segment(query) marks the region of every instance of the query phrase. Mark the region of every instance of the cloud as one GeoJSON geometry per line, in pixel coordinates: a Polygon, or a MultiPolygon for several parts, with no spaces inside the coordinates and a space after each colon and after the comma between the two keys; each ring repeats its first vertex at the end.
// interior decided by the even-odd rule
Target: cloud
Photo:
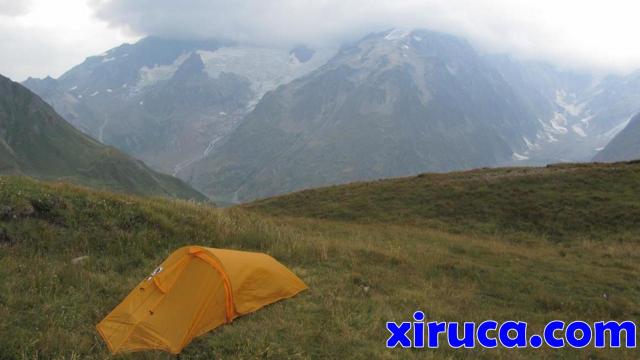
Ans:
{"type": "Polygon", "coordinates": [[[178,37],[217,37],[252,43],[286,46],[298,43],[319,45],[355,39],[371,31],[394,27],[433,29],[465,37],[481,49],[494,52],[506,52],[525,57],[551,61],[562,65],[612,71],[627,71],[640,67],[640,47],[634,46],[637,42],[636,17],[640,10],[639,2],[624,0],[600,0],[596,1],[576,0],[308,0],[139,0],[93,0],[92,4],[97,16],[114,27],[126,29],[130,34],[178,37]]]}
{"type": "Polygon", "coordinates": [[[465,37],[481,50],[510,53],[522,57],[550,61],[567,67],[612,72],[626,72],[640,68],[640,48],[637,44],[636,18],[640,11],[640,2],[625,0],[337,0],[68,0],[61,1],[40,0],[0,0],[0,73],[21,81],[28,76],[58,75],[89,57],[125,42],[132,42],[142,36],[151,34],[170,37],[214,37],[270,46],[289,46],[300,43],[317,46],[354,40],[371,32],[393,27],[433,29],[465,37]]]}
{"type": "Polygon", "coordinates": [[[16,16],[23,15],[27,12],[29,7],[31,3],[29,0],[0,0],[0,16],[16,16]]]}
{"type": "MultiPolygon", "coordinates": [[[[120,30],[110,28],[103,22],[92,17],[92,10],[84,0],[53,1],[49,0],[30,0],[31,5],[18,12],[14,9],[13,16],[0,16],[0,73],[20,82],[29,76],[42,77],[49,75],[56,77],[73,66],[83,61],[85,57],[103,52],[126,41],[132,41],[137,38],[122,35],[120,30]]],[[[10,0],[6,3],[23,3],[23,0],[10,0]]],[[[0,9],[4,9],[5,0],[0,0],[0,9]]]]}

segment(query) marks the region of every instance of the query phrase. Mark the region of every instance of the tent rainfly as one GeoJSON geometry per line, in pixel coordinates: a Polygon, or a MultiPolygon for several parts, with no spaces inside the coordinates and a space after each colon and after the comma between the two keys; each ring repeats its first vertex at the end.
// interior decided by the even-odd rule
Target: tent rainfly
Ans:
{"type": "Polygon", "coordinates": [[[177,354],[196,337],[208,332],[223,324],[228,323],[237,317],[256,311],[264,306],[295,295],[307,288],[303,281],[273,258],[266,254],[192,246],[187,246],[174,251],[149,277],[144,280],[109,314],[97,325],[97,329],[112,353],[157,349],[177,354]]]}

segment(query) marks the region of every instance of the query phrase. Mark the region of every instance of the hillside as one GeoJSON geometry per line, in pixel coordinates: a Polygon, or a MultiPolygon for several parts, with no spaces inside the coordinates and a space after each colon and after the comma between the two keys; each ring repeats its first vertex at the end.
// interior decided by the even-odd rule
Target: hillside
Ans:
{"type": "Polygon", "coordinates": [[[0,77],[0,174],[22,174],[45,179],[62,179],[90,186],[143,195],[164,196],[203,200],[204,196],[176,178],[155,172],[142,163],[111,147],[106,146],[76,130],[56,113],[53,109],[36,95],[21,85],[1,76],[0,77]]]}
{"type": "MultiPolygon", "coordinates": [[[[238,208],[224,210],[177,200],[149,199],[93,191],[62,184],[43,183],[24,178],[0,176],[0,334],[12,334],[0,337],[0,358],[112,359],[93,326],[178,246],[192,244],[267,252],[289,267],[311,287],[309,291],[245,317],[197,339],[184,350],[183,359],[303,358],[397,358],[408,359],[473,358],[488,359],[563,358],[633,359],[636,351],[587,349],[577,350],[523,349],[419,350],[385,349],[385,321],[406,321],[417,308],[425,311],[429,319],[450,321],[523,320],[537,333],[547,320],[639,320],[640,288],[631,286],[640,270],[638,209],[638,164],[617,164],[608,166],[560,167],[549,169],[513,169],[519,177],[502,170],[430,176],[315,190],[264,201],[250,206],[251,211],[238,208]],[[459,222],[476,212],[480,205],[462,194],[475,192],[487,207],[485,218],[517,201],[499,201],[497,194],[540,200],[540,204],[561,204],[570,186],[580,186],[584,194],[558,214],[558,218],[538,218],[541,212],[533,203],[514,212],[511,218],[522,229],[557,226],[563,231],[598,212],[605,220],[584,229],[573,229],[577,235],[596,235],[593,240],[575,241],[569,232],[560,243],[531,231],[525,241],[489,221],[493,233],[478,234],[461,228],[459,222]],[[460,216],[446,212],[438,221],[442,230],[431,229],[425,217],[433,211],[427,202],[415,202],[409,190],[414,185],[416,199],[436,198],[437,188],[449,208],[460,212],[460,216]],[[294,218],[289,215],[336,218],[341,221],[294,218]],[[338,213],[335,202],[341,202],[346,212],[338,213]],[[262,216],[258,211],[288,216],[262,216]],[[421,226],[398,225],[411,222],[421,226]],[[297,201],[306,197],[306,205],[297,201]]],[[[121,355],[125,359],[172,359],[164,353],[121,355]]],[[[475,215],[474,228],[481,227],[480,217],[475,215]]]]}
{"type": "Polygon", "coordinates": [[[558,241],[584,238],[596,240],[604,236],[627,237],[640,232],[640,162],[608,164],[572,164],[548,166],[544,168],[518,168],[484,169],[444,174],[424,174],[413,177],[367,182],[309,190],[246,204],[247,209],[278,216],[304,217],[345,221],[438,227],[459,232],[479,232],[485,234],[531,234],[558,241]]]}
{"type": "Polygon", "coordinates": [[[630,120],[628,124],[621,132],[616,135],[607,146],[594,157],[594,161],[602,161],[607,162],[636,160],[640,159],[640,113],[630,120]]]}

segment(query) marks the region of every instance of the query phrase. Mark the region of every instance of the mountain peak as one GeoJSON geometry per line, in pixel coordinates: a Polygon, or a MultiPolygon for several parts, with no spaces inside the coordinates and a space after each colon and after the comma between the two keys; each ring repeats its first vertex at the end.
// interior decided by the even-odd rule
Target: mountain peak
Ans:
{"type": "Polygon", "coordinates": [[[205,66],[200,55],[199,55],[197,51],[193,51],[189,56],[179,67],[173,77],[176,80],[188,78],[194,75],[199,75],[203,73],[205,69],[205,66]]]}
{"type": "Polygon", "coordinates": [[[304,63],[308,61],[314,56],[315,52],[315,50],[309,48],[303,45],[297,45],[299,46],[295,46],[290,52],[290,55],[295,57],[299,63],[304,63]]]}

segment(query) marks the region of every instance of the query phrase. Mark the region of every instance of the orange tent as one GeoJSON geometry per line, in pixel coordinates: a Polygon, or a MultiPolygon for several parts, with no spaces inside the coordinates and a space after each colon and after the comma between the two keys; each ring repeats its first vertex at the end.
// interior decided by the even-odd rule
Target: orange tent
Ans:
{"type": "Polygon", "coordinates": [[[177,354],[196,337],[232,320],[237,317],[257,310],[276,301],[294,296],[307,287],[300,279],[284,266],[267,254],[209,248],[197,246],[187,246],[174,251],[148,278],[144,280],[108,315],[96,327],[112,353],[157,349],[177,354]]]}

